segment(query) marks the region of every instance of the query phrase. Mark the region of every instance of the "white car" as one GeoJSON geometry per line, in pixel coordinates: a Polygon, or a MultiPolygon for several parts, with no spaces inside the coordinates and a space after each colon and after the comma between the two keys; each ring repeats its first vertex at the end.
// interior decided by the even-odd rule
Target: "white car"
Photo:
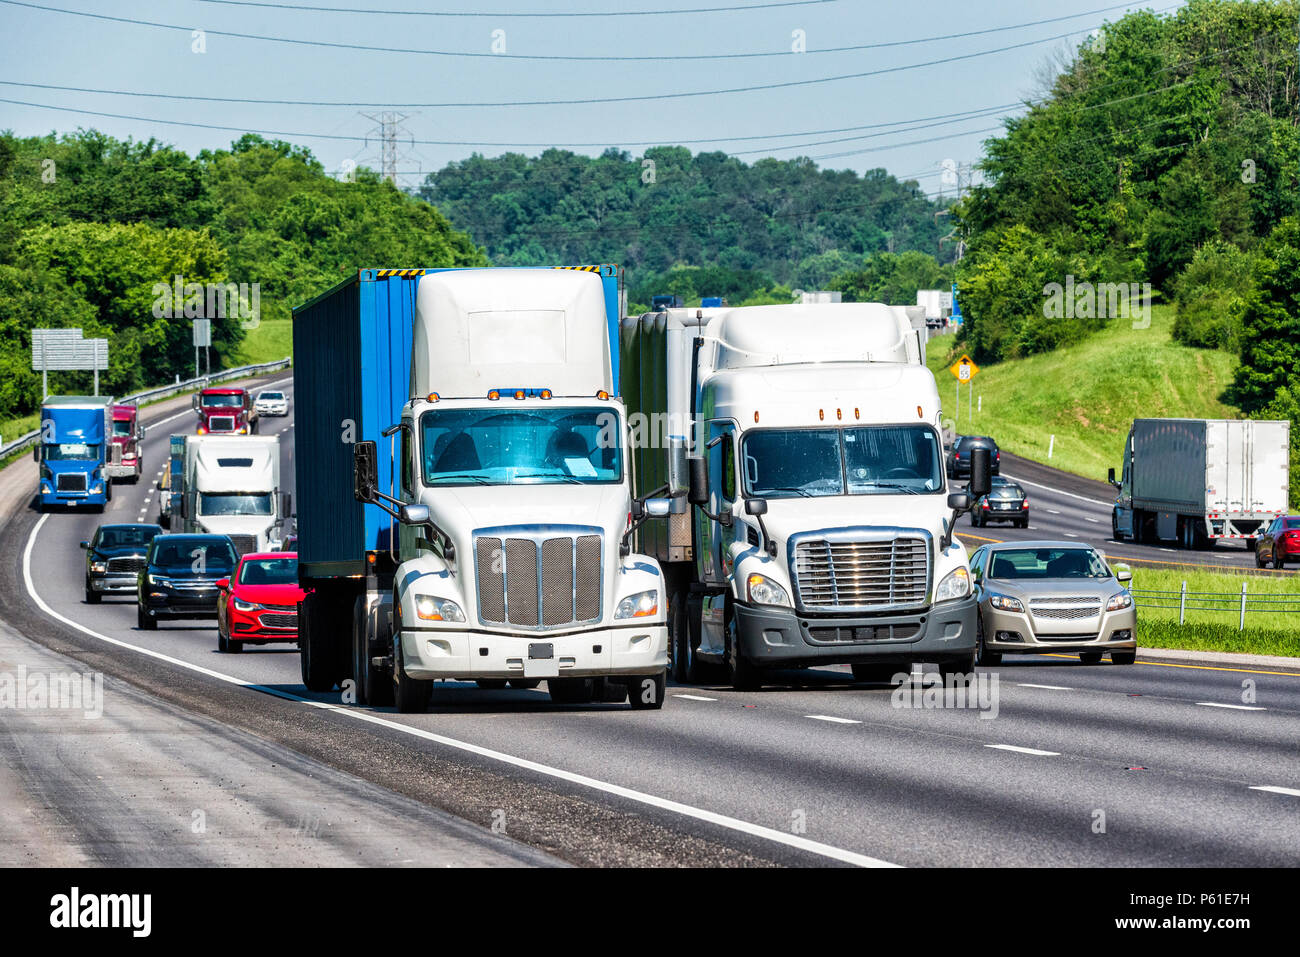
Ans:
{"type": "Polygon", "coordinates": [[[280,391],[263,390],[257,394],[254,404],[254,410],[260,416],[288,416],[288,400],[284,393],[280,391]]]}

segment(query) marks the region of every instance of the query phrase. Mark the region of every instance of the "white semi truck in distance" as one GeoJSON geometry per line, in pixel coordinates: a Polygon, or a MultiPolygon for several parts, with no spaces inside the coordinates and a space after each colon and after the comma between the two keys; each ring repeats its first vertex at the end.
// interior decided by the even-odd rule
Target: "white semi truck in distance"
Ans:
{"type": "Polygon", "coordinates": [[[804,304],[703,310],[675,309],[625,319],[622,330],[622,384],[635,431],[642,426],[636,454],[639,490],[666,485],[673,504],[668,523],[642,527],[640,547],[659,559],[668,578],[673,669],[679,681],[704,681],[709,665],[723,665],[736,688],[758,687],[770,669],[849,664],[858,681],[883,681],[919,662],[935,662],[946,675],[972,672],[977,648],[977,614],[965,549],[952,535],[956,519],[990,483],[987,452],[975,463],[969,492],[950,493],[944,469],[939,392],[905,308],[872,304],[804,304]]]}
{"type": "Polygon", "coordinates": [[[1175,542],[1192,549],[1212,548],[1220,539],[1245,541],[1248,549],[1254,549],[1254,538],[1276,517],[1286,513],[1289,491],[1289,421],[1170,419],[1135,419],[1125,442],[1121,478],[1112,467],[1107,477],[1118,492],[1112,511],[1112,530],[1115,540],[1129,539],[1141,543],[1175,542]]]}
{"type": "MultiPolygon", "coordinates": [[[[294,315],[297,330],[352,330],[360,320],[363,355],[369,341],[410,345],[404,368],[380,369],[379,376],[408,374],[409,391],[383,451],[373,439],[355,443],[353,489],[356,499],[383,508],[397,523],[387,547],[367,552],[371,568],[396,560],[391,579],[368,573],[353,605],[352,668],[360,702],[395,703],[401,713],[426,710],[434,680],[477,681],[483,688],[536,687],[545,679],[552,701],[629,700],[634,709],[658,709],[663,703],[667,661],[666,590],[658,563],[629,549],[631,532],[652,513],[666,515],[668,500],[634,500],[624,406],[616,394],[610,338],[618,317],[601,275],[585,270],[489,268],[430,271],[400,281],[388,271],[339,288],[316,312],[305,306],[294,315]],[[381,489],[379,455],[389,462],[394,488],[381,489]],[[413,321],[402,304],[413,298],[413,321]]],[[[348,579],[313,578],[310,604],[350,596],[348,579]]],[[[325,627],[312,610],[304,656],[328,653],[316,633],[325,627]]],[[[304,454],[315,448],[315,430],[298,423],[297,439],[304,454]]],[[[314,535],[315,499],[299,524],[305,539],[314,535]]],[[[337,441],[337,425],[322,416],[322,436],[337,441]]],[[[304,658],[304,679],[316,680],[317,662],[304,658]]],[[[308,374],[316,358],[305,353],[296,374],[308,374]]],[[[384,354],[403,361],[395,345],[384,354]]]]}
{"type": "Polygon", "coordinates": [[[290,511],[290,495],[280,490],[280,444],[277,436],[251,436],[191,435],[185,437],[183,481],[181,507],[182,529],[176,529],[173,515],[172,528],[186,532],[225,534],[231,538],[239,554],[271,550],[290,511]]]}

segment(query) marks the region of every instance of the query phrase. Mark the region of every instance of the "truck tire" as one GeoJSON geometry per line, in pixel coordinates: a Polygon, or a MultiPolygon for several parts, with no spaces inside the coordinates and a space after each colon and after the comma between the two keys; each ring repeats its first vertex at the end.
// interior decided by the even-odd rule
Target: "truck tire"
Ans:
{"type": "Polygon", "coordinates": [[[300,645],[300,667],[302,680],[307,689],[316,692],[329,692],[347,676],[346,646],[342,647],[337,635],[337,629],[330,627],[331,613],[338,610],[332,607],[339,602],[329,602],[321,594],[308,594],[299,607],[300,645]]]}
{"type": "Polygon", "coordinates": [[[521,690],[532,690],[540,687],[541,679],[517,679],[513,678],[508,680],[511,688],[521,690]]]}
{"type": "Polygon", "coordinates": [[[893,677],[903,666],[887,663],[856,663],[851,666],[853,676],[855,683],[889,684],[893,677]]]}
{"type": "Polygon", "coordinates": [[[762,686],[762,679],[759,669],[740,653],[734,617],[729,602],[726,612],[726,633],[727,637],[726,656],[728,679],[733,689],[737,691],[753,691],[760,690],[762,686]]]}
{"type": "Polygon", "coordinates": [[[690,604],[687,593],[683,590],[674,593],[670,603],[669,616],[669,641],[672,647],[671,676],[676,682],[684,684],[700,684],[708,681],[707,668],[697,657],[690,619],[690,604]]]}
{"type": "Polygon", "coordinates": [[[395,636],[393,643],[393,701],[397,711],[402,714],[425,713],[428,709],[432,692],[432,681],[414,679],[406,675],[401,657],[401,641],[395,636]]]}
{"type": "Polygon", "coordinates": [[[501,690],[506,688],[508,679],[476,679],[475,683],[480,689],[487,690],[501,690]]]}
{"type": "Polygon", "coordinates": [[[965,680],[968,684],[975,672],[976,652],[972,652],[955,658],[950,658],[937,662],[941,678],[946,686],[949,676],[954,676],[965,680]]]}
{"type": "Polygon", "coordinates": [[[666,684],[666,671],[662,671],[652,676],[639,677],[628,682],[627,687],[629,704],[633,710],[660,710],[664,703],[666,684]]]}
{"type": "Polygon", "coordinates": [[[1112,509],[1112,540],[1119,542],[1123,541],[1118,528],[1118,521],[1116,512],[1112,509]]]}
{"type": "Polygon", "coordinates": [[[590,703],[594,696],[594,681],[590,678],[547,679],[548,691],[553,702],[559,704],[583,704],[590,703]]]}

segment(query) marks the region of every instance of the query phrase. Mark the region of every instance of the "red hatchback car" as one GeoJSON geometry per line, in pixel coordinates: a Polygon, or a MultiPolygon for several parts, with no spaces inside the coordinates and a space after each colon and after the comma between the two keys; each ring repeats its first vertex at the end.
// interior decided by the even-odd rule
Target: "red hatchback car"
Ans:
{"type": "Polygon", "coordinates": [[[1283,516],[1274,520],[1256,540],[1256,565],[1261,568],[1271,563],[1274,568],[1282,569],[1287,562],[1300,562],[1300,516],[1283,516]]]}
{"type": "Polygon", "coordinates": [[[239,561],[230,578],[218,580],[218,650],[224,653],[238,653],[245,644],[263,644],[275,642],[298,642],[297,608],[304,595],[298,584],[297,552],[292,552],[247,553],[239,561]]]}

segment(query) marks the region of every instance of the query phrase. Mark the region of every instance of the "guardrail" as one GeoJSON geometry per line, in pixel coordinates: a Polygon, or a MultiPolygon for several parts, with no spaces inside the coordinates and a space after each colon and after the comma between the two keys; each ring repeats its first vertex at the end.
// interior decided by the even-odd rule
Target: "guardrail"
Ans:
{"type": "MultiPolygon", "coordinates": [[[[162,399],[188,391],[202,389],[213,383],[271,372],[290,367],[291,360],[286,358],[267,363],[238,367],[121,397],[114,400],[119,404],[138,404],[162,399]]],[[[36,429],[7,444],[0,446],[0,461],[36,442],[41,430],[36,429]]]]}
{"type": "Polygon", "coordinates": [[[1240,592],[1214,593],[1187,592],[1187,584],[1184,580],[1179,591],[1167,590],[1129,589],[1137,607],[1157,608],[1168,610],[1179,609],[1179,624],[1185,623],[1187,611],[1237,612],[1239,620],[1238,630],[1244,630],[1246,613],[1279,613],[1300,614],[1300,597],[1248,597],[1246,581],[1242,583],[1240,592]]]}

